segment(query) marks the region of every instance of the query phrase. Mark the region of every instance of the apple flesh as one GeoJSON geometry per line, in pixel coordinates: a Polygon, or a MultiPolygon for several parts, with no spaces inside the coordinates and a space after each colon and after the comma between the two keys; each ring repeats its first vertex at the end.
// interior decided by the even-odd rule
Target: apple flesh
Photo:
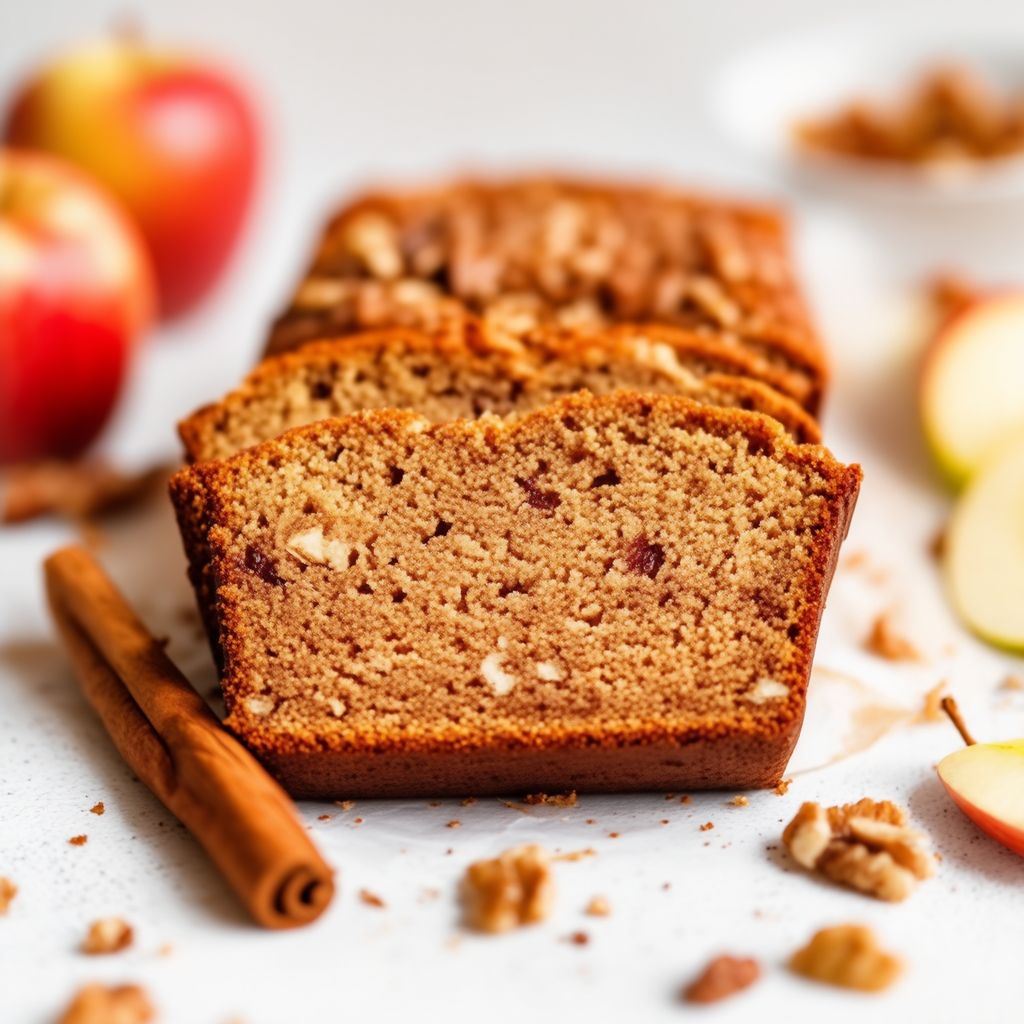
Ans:
{"type": "Polygon", "coordinates": [[[952,318],[942,327],[926,353],[921,380],[920,404],[924,433],[942,473],[956,488],[964,484],[1005,437],[1024,427],[1024,294],[1002,294],[982,299],[952,318]]]}
{"type": "Polygon", "coordinates": [[[5,136],[13,145],[47,151],[85,170],[119,200],[133,218],[146,241],[157,278],[161,314],[169,317],[187,311],[205,295],[222,271],[238,237],[254,188],[258,145],[254,114],[242,90],[222,72],[190,57],[149,47],[133,36],[122,36],[79,48],[56,60],[23,88],[9,114],[5,136]]]}
{"type": "Polygon", "coordinates": [[[154,288],[146,252],[139,235],[114,202],[77,171],[50,158],[0,148],[0,464],[50,457],[71,457],[83,451],[104,425],[118,396],[136,342],[152,320],[154,288]]]}
{"type": "Polygon", "coordinates": [[[937,769],[939,777],[951,797],[964,813],[987,834],[1018,854],[1024,856],[1024,739],[1000,743],[977,743],[958,750],[943,759],[937,769]]]}
{"type": "Polygon", "coordinates": [[[947,532],[944,559],[948,588],[955,608],[968,626],[987,641],[1014,651],[1024,651],[1024,435],[1019,435],[1004,446],[978,473],[956,503],[947,532]]]}

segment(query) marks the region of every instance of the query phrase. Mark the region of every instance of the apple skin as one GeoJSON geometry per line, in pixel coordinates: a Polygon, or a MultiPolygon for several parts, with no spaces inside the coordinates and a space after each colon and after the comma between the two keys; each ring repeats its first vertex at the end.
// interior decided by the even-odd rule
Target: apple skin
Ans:
{"type": "Polygon", "coordinates": [[[1024,798],[1017,796],[1018,807],[1011,807],[1006,794],[1024,794],[1024,739],[1001,743],[973,744],[948,755],[937,766],[938,775],[949,795],[966,816],[984,832],[1017,854],[1024,857],[1024,798]],[[1017,821],[1002,819],[991,804],[986,808],[979,803],[1002,798],[1006,803],[1004,810],[1017,821]],[[980,784],[979,777],[986,781],[980,784]]]}
{"type": "Polygon", "coordinates": [[[113,409],[138,340],[153,319],[155,289],[145,246],[133,225],[113,201],[75,169],[45,156],[0,148],[0,464],[79,454],[97,436],[113,409]]]}
{"type": "Polygon", "coordinates": [[[12,144],[52,153],[84,169],[119,200],[137,224],[148,246],[157,278],[160,314],[169,318],[190,310],[210,289],[224,269],[237,240],[255,188],[259,145],[255,114],[242,89],[220,70],[188,55],[151,48],[133,36],[125,35],[80,47],[55,60],[24,86],[9,112],[5,135],[12,144]]]}
{"type": "Polygon", "coordinates": [[[1024,388],[1021,370],[1024,365],[1024,291],[991,290],[960,306],[952,315],[944,319],[924,351],[918,383],[918,403],[925,440],[944,482],[954,491],[961,490],[1002,439],[1024,427],[1024,388]],[[986,429],[965,446],[961,430],[951,423],[948,409],[943,404],[953,402],[970,413],[971,425],[982,423],[986,429]],[[1008,356],[1006,347],[992,349],[992,325],[1002,323],[1012,325],[1006,335],[1021,339],[1008,356]],[[949,398],[950,389],[958,392],[957,397],[949,398]],[[965,353],[974,357],[965,361],[965,353]]]}

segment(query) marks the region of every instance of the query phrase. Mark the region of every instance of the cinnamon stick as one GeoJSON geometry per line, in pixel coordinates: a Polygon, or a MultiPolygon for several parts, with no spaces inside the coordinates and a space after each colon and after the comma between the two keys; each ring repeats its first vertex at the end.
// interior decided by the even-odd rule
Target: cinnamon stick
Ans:
{"type": "Polygon", "coordinates": [[[255,920],[267,928],[297,927],[317,919],[332,899],[334,888],[332,871],[311,843],[284,791],[226,730],[166,654],[92,556],[82,547],[71,546],[54,553],[43,565],[49,603],[81,687],[127,764],[199,841],[255,920]]]}

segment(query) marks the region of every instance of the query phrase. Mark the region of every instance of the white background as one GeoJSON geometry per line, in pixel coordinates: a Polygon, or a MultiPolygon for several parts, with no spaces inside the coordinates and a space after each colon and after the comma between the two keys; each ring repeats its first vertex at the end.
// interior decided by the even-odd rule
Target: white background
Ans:
{"type": "MultiPolygon", "coordinates": [[[[302,806],[302,815],[340,876],[340,896],[322,921],[304,931],[270,935],[251,926],[193,841],[125,770],[74,688],[43,611],[38,566],[45,553],[74,536],[71,529],[40,523],[0,533],[0,870],[22,889],[0,929],[0,1022],[52,1021],[77,985],[89,979],[140,981],[151,993],[164,1021],[204,1024],[363,1020],[671,1020],[699,1013],[675,999],[679,987],[716,951],[756,954],[767,977],[746,995],[702,1014],[713,1020],[995,1022],[1020,1016],[1021,860],[978,834],[949,803],[931,768],[958,740],[944,725],[898,727],[869,749],[820,770],[799,770],[788,795],[750,794],[750,807],[730,808],[727,794],[701,795],[685,806],[657,795],[581,799],[577,809],[512,810],[495,801],[429,807],[425,801],[302,806]],[[850,801],[864,795],[898,798],[943,853],[939,874],[902,906],[886,906],[801,875],[776,848],[782,827],[803,799],[850,801]],[[523,840],[567,850],[595,847],[598,856],[557,866],[558,900],[552,921],[512,936],[483,939],[460,934],[453,888],[467,862],[523,840]],[[903,982],[878,998],[827,990],[790,977],[784,960],[817,926],[844,921],[868,921],[909,966],[903,982]],[[75,952],[90,919],[120,913],[136,927],[136,945],[117,957],[92,959],[75,952]],[[608,919],[584,918],[581,908],[598,892],[614,906],[608,919]],[[365,886],[386,899],[385,910],[364,906],[355,896],[365,886]],[[585,948],[561,941],[578,928],[592,936],[585,948]],[[90,842],[76,849],[66,839],[84,831],[90,842]],[[107,805],[102,818],[87,811],[99,799],[107,805]]],[[[333,198],[372,178],[435,175],[466,166],[570,166],[635,172],[763,193],[780,187],[722,146],[703,116],[709,74],[735,49],[755,38],[833,16],[884,10],[891,4],[797,2],[629,2],[220,3],[181,0],[130,7],[153,38],[190,42],[227,55],[262,95],[267,119],[267,162],[258,212],[230,276],[201,313],[152,337],[105,447],[131,463],[175,455],[174,420],[231,386],[252,362],[268,318],[280,305],[333,198]]],[[[810,715],[794,769],[807,769],[869,738],[872,722],[909,716],[928,687],[947,677],[982,737],[1024,734],[1024,708],[996,691],[1014,662],[970,642],[948,616],[928,546],[946,511],[916,436],[912,386],[913,334],[902,327],[905,281],[894,258],[849,213],[795,195],[802,265],[836,362],[836,386],[824,425],[838,455],[863,462],[867,479],[847,551],[867,551],[871,566],[841,570],[825,619],[810,715]],[[866,655],[859,645],[875,614],[893,606],[930,660],[919,666],[895,666],[866,655]]],[[[145,514],[108,522],[103,557],[156,631],[172,633],[172,651],[202,688],[213,680],[205,650],[181,612],[190,606],[178,541],[162,498],[145,514]]],[[[0,95],[6,96],[37,57],[115,21],[124,3],[5,2],[0,9],[0,95]]],[[[1019,4],[972,4],[979,20],[1011,24],[1019,4]]]]}

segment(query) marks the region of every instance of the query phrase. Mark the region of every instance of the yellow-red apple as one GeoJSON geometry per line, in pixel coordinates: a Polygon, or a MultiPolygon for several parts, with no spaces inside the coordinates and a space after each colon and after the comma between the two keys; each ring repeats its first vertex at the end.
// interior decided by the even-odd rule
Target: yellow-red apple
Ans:
{"type": "Polygon", "coordinates": [[[171,316],[188,310],[205,294],[221,272],[236,241],[254,189],[258,144],[255,116],[243,90],[220,69],[189,55],[150,47],[135,36],[126,34],[75,49],[48,65],[23,88],[10,111],[5,135],[12,144],[47,151],[83,168],[120,200],[138,225],[148,245],[157,279],[161,315],[171,316]]]}
{"type": "Polygon", "coordinates": [[[0,152],[0,464],[51,456],[71,457],[83,450],[101,429],[113,407],[138,338],[152,321],[155,288],[145,247],[136,229],[114,201],[76,170],[49,157],[3,148],[0,152]]]}
{"type": "Polygon", "coordinates": [[[942,700],[942,707],[960,733],[966,746],[943,759],[937,767],[940,779],[954,801],[968,817],[985,832],[1013,851],[1024,856],[1024,739],[995,743],[977,743],[967,729],[954,699],[948,696],[942,700]]]}

